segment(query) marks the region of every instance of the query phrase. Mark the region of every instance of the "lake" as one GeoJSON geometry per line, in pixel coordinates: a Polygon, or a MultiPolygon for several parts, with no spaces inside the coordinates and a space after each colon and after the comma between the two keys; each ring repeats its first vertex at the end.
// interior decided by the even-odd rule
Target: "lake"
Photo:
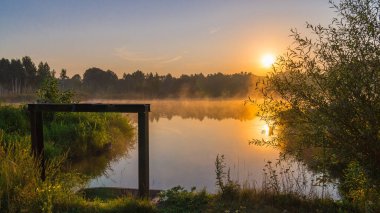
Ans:
{"type": "MultiPolygon", "coordinates": [[[[150,146],[150,189],[167,189],[180,185],[188,189],[194,187],[212,192],[216,191],[215,159],[218,155],[224,155],[226,164],[230,170],[231,178],[241,184],[247,184],[251,186],[261,187],[265,165],[268,161],[275,162],[279,156],[279,151],[270,147],[260,147],[248,144],[251,139],[269,139],[268,133],[269,129],[265,122],[256,117],[257,108],[250,104],[245,104],[243,100],[215,100],[209,101],[199,100],[185,101],[187,100],[151,101],[127,101],[91,100],[90,103],[151,103],[151,108],[149,128],[150,146]]],[[[109,163],[108,168],[99,176],[91,180],[87,187],[111,187],[138,188],[137,146],[133,145],[122,157],[109,163]]],[[[137,115],[127,115],[136,123],[137,115]]]]}

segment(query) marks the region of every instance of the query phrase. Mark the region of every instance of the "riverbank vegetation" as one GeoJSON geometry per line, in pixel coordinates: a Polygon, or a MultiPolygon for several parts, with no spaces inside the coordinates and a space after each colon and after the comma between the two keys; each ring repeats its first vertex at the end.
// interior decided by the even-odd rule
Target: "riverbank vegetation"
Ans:
{"type": "Polygon", "coordinates": [[[306,178],[295,177],[293,173],[282,170],[278,171],[268,162],[266,169],[263,175],[266,177],[262,183],[261,187],[250,186],[247,184],[241,185],[230,178],[229,169],[225,165],[223,155],[218,155],[215,162],[216,183],[218,190],[216,194],[210,194],[203,190],[197,190],[193,188],[189,191],[180,186],[164,191],[159,194],[160,201],[158,204],[159,211],[164,212],[260,212],[360,212],[357,207],[346,202],[336,201],[329,197],[322,198],[313,193],[306,193],[306,188],[302,188],[308,183],[309,190],[315,186],[306,178]]]}
{"type": "MultiPolygon", "coordinates": [[[[120,151],[126,151],[121,143],[130,146],[134,146],[133,132],[133,128],[128,117],[120,114],[104,113],[55,113],[53,117],[49,113],[44,118],[44,135],[46,155],[51,157],[63,155],[67,152],[69,159],[79,159],[91,156],[101,152],[113,149],[120,151]]],[[[24,138],[30,136],[30,128],[28,111],[25,106],[0,105],[0,127],[3,136],[1,143],[5,144],[9,144],[24,138]]]]}
{"type": "MultiPolygon", "coordinates": [[[[97,176],[103,173],[109,163],[118,158],[134,146],[134,128],[128,117],[114,113],[44,113],[44,126],[45,154],[47,158],[46,167],[46,180],[42,181],[40,177],[41,172],[38,160],[31,155],[29,116],[26,106],[0,105],[0,212],[7,212],[126,212],[150,212],[155,208],[147,201],[135,199],[131,197],[118,198],[109,201],[87,200],[78,191],[85,186],[89,176],[97,176]],[[96,163],[96,169],[89,169],[73,170],[71,164],[85,158],[89,158],[99,155],[103,156],[92,163],[96,163]]],[[[55,79],[51,78],[46,80],[38,91],[38,103],[73,103],[73,93],[58,90],[58,83],[55,79]]]]}
{"type": "Polygon", "coordinates": [[[336,178],[339,182],[339,191],[343,200],[355,204],[364,212],[377,212],[380,208],[380,174],[379,170],[380,138],[380,86],[380,44],[379,39],[380,31],[379,10],[380,6],[379,1],[370,0],[358,1],[343,0],[336,4],[332,3],[337,16],[328,27],[308,24],[307,28],[312,32],[312,37],[304,37],[297,30],[293,30],[294,44],[285,55],[280,57],[263,85],[265,100],[264,104],[260,104],[262,118],[268,121],[271,126],[277,130],[277,136],[266,142],[255,140],[255,144],[267,144],[279,147],[285,155],[295,156],[299,160],[304,161],[313,171],[323,173],[322,184],[336,178]]]}
{"type": "MultiPolygon", "coordinates": [[[[355,208],[349,205],[334,201],[330,199],[324,199],[305,197],[289,191],[277,191],[276,185],[270,184],[266,188],[258,189],[241,186],[230,179],[222,157],[218,157],[216,161],[216,171],[219,190],[217,194],[210,194],[203,190],[198,191],[194,188],[189,191],[179,186],[160,193],[158,202],[152,202],[148,200],[143,200],[129,196],[110,196],[111,192],[105,192],[88,197],[79,190],[85,185],[85,180],[79,173],[62,171],[63,156],[47,161],[46,179],[43,183],[40,178],[40,171],[38,161],[30,153],[30,141],[26,139],[6,146],[0,146],[0,212],[7,212],[159,212],[245,212],[298,212],[358,212],[355,208]],[[103,193],[108,193],[108,197],[102,196],[103,193]]],[[[281,188],[278,184],[277,188],[281,188]]]]}
{"type": "Polygon", "coordinates": [[[86,178],[79,174],[74,172],[63,171],[62,168],[65,158],[61,156],[47,161],[46,170],[46,181],[40,180],[40,169],[38,161],[31,155],[30,142],[27,138],[6,146],[0,145],[0,212],[154,212],[155,208],[149,201],[136,199],[131,197],[118,198],[106,201],[96,200],[87,200],[81,194],[77,192],[80,188],[84,187],[86,178]]]}
{"type": "MultiPolygon", "coordinates": [[[[75,162],[79,162],[83,159],[95,156],[102,155],[102,158],[97,158],[97,169],[88,169],[84,165],[80,169],[90,175],[100,175],[111,161],[117,159],[130,149],[135,146],[134,133],[134,128],[128,116],[118,113],[62,113],[44,113],[44,132],[45,154],[48,159],[53,159],[58,156],[66,155],[68,164],[75,162]]],[[[0,105],[0,129],[2,136],[0,143],[5,146],[16,143],[30,137],[30,121],[28,112],[26,106],[0,105]]],[[[74,103],[74,95],[69,91],[61,91],[58,87],[58,80],[50,78],[45,81],[37,92],[37,102],[42,103],[74,103]]]]}

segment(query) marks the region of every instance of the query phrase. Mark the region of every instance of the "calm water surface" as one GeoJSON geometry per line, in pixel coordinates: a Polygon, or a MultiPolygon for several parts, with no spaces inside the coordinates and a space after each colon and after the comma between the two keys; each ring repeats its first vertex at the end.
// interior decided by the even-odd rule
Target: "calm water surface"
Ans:
{"type": "MultiPolygon", "coordinates": [[[[205,188],[210,192],[216,192],[215,160],[218,154],[223,154],[227,165],[231,171],[231,178],[240,183],[246,183],[260,187],[262,182],[263,174],[263,169],[267,161],[275,162],[279,155],[279,151],[272,148],[249,145],[251,139],[268,139],[268,126],[256,116],[256,109],[251,105],[244,105],[244,101],[140,101],[136,103],[150,103],[151,107],[149,132],[150,142],[150,189],[167,189],[179,185],[189,189],[194,186],[200,189],[205,188]]],[[[90,181],[89,187],[96,187],[100,186],[134,188],[138,188],[138,179],[137,150],[133,148],[122,157],[116,161],[110,163],[104,174],[90,181]]],[[[112,103],[130,103],[130,101],[106,101],[112,103]]],[[[103,100],[92,100],[91,103],[107,102],[103,100]]],[[[136,116],[130,114],[131,120],[136,120],[136,116]]]]}
{"type": "MultiPolygon", "coordinates": [[[[193,187],[204,188],[211,192],[215,192],[215,159],[218,154],[223,154],[227,165],[231,170],[231,177],[236,181],[261,184],[263,166],[269,160],[274,161],[278,156],[278,151],[271,148],[249,145],[249,141],[254,138],[266,138],[268,129],[265,122],[254,116],[256,110],[250,105],[244,105],[244,101],[147,101],[143,103],[151,103],[150,126],[150,188],[155,189],[167,189],[179,185],[189,188],[193,187]]],[[[137,149],[127,151],[126,155],[116,161],[110,163],[109,167],[102,176],[95,178],[90,182],[89,187],[105,186],[116,187],[137,188],[138,180],[137,149]]],[[[95,100],[94,102],[106,102],[103,100],[95,100]]],[[[130,115],[131,119],[135,120],[134,116],[130,115]]],[[[120,103],[120,101],[114,101],[113,103],[120,103]]]]}

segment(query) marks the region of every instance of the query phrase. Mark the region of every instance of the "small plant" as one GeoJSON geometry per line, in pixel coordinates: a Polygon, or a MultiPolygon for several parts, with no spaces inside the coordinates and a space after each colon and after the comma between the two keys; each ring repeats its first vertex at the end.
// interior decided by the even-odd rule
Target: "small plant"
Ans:
{"type": "Polygon", "coordinates": [[[346,200],[350,201],[359,206],[363,212],[375,212],[375,209],[380,209],[380,195],[374,184],[371,184],[371,180],[367,175],[365,171],[358,162],[352,161],[344,171],[344,177],[339,187],[340,192],[344,195],[346,200]]]}
{"type": "Polygon", "coordinates": [[[222,199],[229,200],[239,199],[239,195],[240,185],[236,182],[231,179],[230,174],[230,169],[228,169],[226,173],[225,169],[226,169],[225,159],[224,155],[220,155],[218,154],[215,161],[216,185],[219,189],[221,191],[221,195],[222,199]]]}
{"type": "Polygon", "coordinates": [[[212,197],[203,190],[197,192],[195,186],[189,191],[180,186],[177,186],[173,188],[162,192],[158,195],[160,200],[159,206],[162,212],[168,213],[173,212],[173,213],[180,212],[197,212],[206,211],[211,198],[212,197]]]}
{"type": "Polygon", "coordinates": [[[42,84],[42,85],[37,91],[37,98],[38,96],[37,102],[40,103],[70,103],[74,102],[73,99],[75,94],[71,91],[60,91],[58,85],[58,80],[54,78],[46,78],[42,84]]]}
{"type": "Polygon", "coordinates": [[[224,188],[224,180],[226,175],[224,170],[226,166],[224,162],[224,155],[220,155],[218,154],[215,161],[215,165],[216,181],[216,185],[222,192],[224,188]]]}

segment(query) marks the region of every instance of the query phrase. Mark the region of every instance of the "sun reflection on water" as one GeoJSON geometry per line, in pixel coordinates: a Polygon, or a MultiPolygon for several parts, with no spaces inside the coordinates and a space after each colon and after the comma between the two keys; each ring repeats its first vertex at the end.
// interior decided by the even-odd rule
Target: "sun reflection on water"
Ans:
{"type": "Polygon", "coordinates": [[[261,134],[265,136],[269,136],[269,132],[270,128],[268,124],[264,124],[263,126],[262,124],[261,130],[261,134]]]}

